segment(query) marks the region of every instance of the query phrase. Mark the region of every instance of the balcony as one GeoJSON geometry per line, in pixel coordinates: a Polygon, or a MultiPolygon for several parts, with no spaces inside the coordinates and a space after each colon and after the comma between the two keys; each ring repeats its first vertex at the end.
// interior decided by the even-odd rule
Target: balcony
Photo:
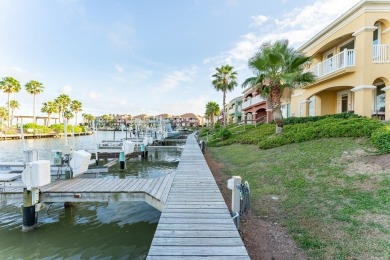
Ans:
{"type": "Polygon", "coordinates": [[[374,45],[373,48],[373,63],[387,63],[389,62],[388,57],[388,46],[390,45],[374,45]]]}
{"type": "Polygon", "coordinates": [[[229,113],[230,115],[235,114],[235,108],[231,108],[230,110],[229,108],[229,113]]]}
{"type": "Polygon", "coordinates": [[[243,110],[251,106],[255,105],[259,103],[264,102],[267,100],[262,97],[258,95],[254,97],[247,100],[242,103],[242,110],[243,110]]]}
{"type": "Polygon", "coordinates": [[[351,49],[352,50],[345,49],[345,50],[339,53],[332,57],[327,59],[323,62],[319,63],[306,71],[307,72],[312,72],[315,76],[319,78],[328,75],[332,73],[337,72],[349,67],[354,67],[355,65],[355,50],[351,49]]]}

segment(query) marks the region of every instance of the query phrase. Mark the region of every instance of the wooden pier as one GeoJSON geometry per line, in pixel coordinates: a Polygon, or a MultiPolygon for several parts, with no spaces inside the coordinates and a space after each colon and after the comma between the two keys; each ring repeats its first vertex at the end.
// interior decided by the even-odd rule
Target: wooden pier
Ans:
{"type": "Polygon", "coordinates": [[[188,137],[170,191],[148,254],[148,259],[194,259],[198,258],[227,259],[249,259],[248,253],[234,224],[223,198],[193,134],[188,137]]]}

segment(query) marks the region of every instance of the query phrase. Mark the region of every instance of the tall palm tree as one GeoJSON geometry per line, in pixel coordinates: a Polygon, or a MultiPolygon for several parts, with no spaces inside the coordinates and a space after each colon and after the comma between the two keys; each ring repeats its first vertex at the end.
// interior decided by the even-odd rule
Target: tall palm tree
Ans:
{"type": "Polygon", "coordinates": [[[2,130],[3,124],[3,120],[6,119],[7,119],[8,113],[7,108],[5,107],[0,107],[0,127],[2,130]]]}
{"type": "Polygon", "coordinates": [[[288,40],[280,40],[273,43],[265,43],[261,46],[259,51],[249,60],[249,68],[257,75],[246,79],[242,86],[244,88],[249,85],[259,88],[263,96],[266,96],[270,102],[274,120],[276,124],[276,128],[275,133],[281,133],[283,129],[283,119],[281,109],[281,100],[284,90],[288,89],[292,91],[294,89],[315,81],[315,76],[310,72],[304,72],[304,64],[310,60],[310,57],[306,57],[301,53],[288,46],[288,40]]]}
{"type": "Polygon", "coordinates": [[[14,113],[14,111],[15,109],[19,109],[20,105],[18,101],[14,100],[10,100],[10,102],[9,106],[11,110],[11,122],[12,124],[14,113]]]}
{"type": "Polygon", "coordinates": [[[33,80],[32,80],[25,84],[25,89],[28,93],[33,95],[33,123],[36,123],[35,110],[35,99],[36,95],[42,93],[44,89],[44,86],[40,82],[33,80]]]}
{"type": "MultiPolygon", "coordinates": [[[[223,111],[225,111],[226,92],[228,91],[232,91],[237,84],[237,72],[233,71],[233,66],[228,65],[224,65],[216,69],[217,72],[213,75],[211,76],[215,79],[212,80],[212,84],[217,91],[222,91],[223,93],[223,111]]],[[[226,126],[226,116],[224,112],[223,117],[223,124],[225,128],[226,126]]]]}
{"type": "Polygon", "coordinates": [[[52,114],[54,113],[58,113],[58,109],[54,101],[49,101],[42,104],[41,112],[43,113],[47,113],[48,117],[48,120],[46,122],[46,126],[49,126],[50,124],[50,119],[52,114]]]}
{"type": "Polygon", "coordinates": [[[214,128],[214,117],[219,115],[220,108],[218,104],[215,102],[211,101],[206,104],[206,113],[205,111],[206,118],[210,119],[211,121],[212,128],[214,128]]]}
{"type": "Polygon", "coordinates": [[[56,105],[58,110],[59,120],[61,123],[61,116],[65,111],[68,107],[71,101],[71,100],[69,96],[65,94],[61,94],[60,96],[55,99],[55,101],[54,101],[56,105]]]}
{"type": "MultiPolygon", "coordinates": [[[[7,98],[8,109],[7,111],[9,114],[10,110],[10,94],[19,92],[21,88],[20,85],[19,81],[11,77],[4,77],[2,81],[0,81],[0,86],[4,93],[7,93],[8,97],[7,98]]],[[[10,125],[10,117],[8,113],[8,128],[10,125]]]]}
{"type": "Polygon", "coordinates": [[[72,100],[70,104],[70,108],[73,113],[74,111],[75,117],[75,125],[77,125],[77,118],[78,112],[82,111],[82,104],[81,102],[76,100],[72,100]]]}
{"type": "Polygon", "coordinates": [[[74,117],[73,113],[69,110],[67,109],[65,109],[63,113],[63,117],[67,120],[66,121],[68,125],[69,119],[70,119],[74,117]]]}

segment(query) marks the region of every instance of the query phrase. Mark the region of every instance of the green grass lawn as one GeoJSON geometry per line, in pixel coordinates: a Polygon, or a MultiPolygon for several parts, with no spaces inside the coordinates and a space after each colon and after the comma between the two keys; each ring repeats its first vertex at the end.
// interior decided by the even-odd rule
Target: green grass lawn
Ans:
{"type": "Polygon", "coordinates": [[[371,163],[375,155],[365,152],[372,149],[369,138],[330,138],[291,144],[267,150],[260,150],[257,145],[234,144],[221,147],[209,147],[208,150],[216,160],[224,164],[222,171],[229,176],[239,175],[250,183],[252,210],[263,219],[278,223],[287,228],[291,236],[300,247],[304,249],[310,258],[317,259],[390,259],[390,169],[381,169],[380,165],[371,163]]]}

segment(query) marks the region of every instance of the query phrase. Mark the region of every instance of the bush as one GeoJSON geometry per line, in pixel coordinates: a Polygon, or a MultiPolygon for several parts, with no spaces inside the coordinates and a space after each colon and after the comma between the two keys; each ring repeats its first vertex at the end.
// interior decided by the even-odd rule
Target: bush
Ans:
{"type": "Polygon", "coordinates": [[[332,114],[321,116],[300,117],[293,117],[287,118],[283,120],[285,126],[286,125],[299,124],[303,123],[314,122],[325,119],[330,118],[340,119],[357,118],[361,118],[363,117],[356,114],[350,113],[340,113],[338,114],[332,114]]]}
{"type": "MultiPolygon", "coordinates": [[[[64,133],[64,128],[63,124],[54,124],[50,126],[51,129],[57,133],[64,133]]],[[[74,126],[74,132],[76,133],[85,132],[85,127],[83,126],[74,126]]],[[[69,133],[73,132],[71,131],[73,130],[71,125],[67,125],[67,132],[69,133]]]]}
{"type": "Polygon", "coordinates": [[[26,123],[28,124],[24,124],[23,127],[24,130],[31,129],[35,130],[39,130],[40,133],[51,133],[52,131],[53,130],[45,126],[38,125],[34,123],[26,123]]]}
{"type": "Polygon", "coordinates": [[[222,128],[224,127],[220,128],[217,134],[217,137],[221,138],[222,140],[223,141],[229,138],[232,134],[227,128],[222,128]]]}
{"type": "Polygon", "coordinates": [[[386,153],[390,153],[390,126],[388,125],[379,128],[373,132],[371,136],[371,140],[374,146],[377,148],[379,152],[383,154],[386,153]]]}
{"type": "Polygon", "coordinates": [[[291,143],[295,143],[317,139],[321,138],[342,137],[370,137],[373,132],[382,126],[381,122],[377,120],[365,118],[355,118],[353,117],[346,119],[330,117],[316,122],[310,122],[303,124],[287,125],[282,133],[278,135],[274,135],[260,140],[258,144],[260,149],[268,149],[291,143]]]}

